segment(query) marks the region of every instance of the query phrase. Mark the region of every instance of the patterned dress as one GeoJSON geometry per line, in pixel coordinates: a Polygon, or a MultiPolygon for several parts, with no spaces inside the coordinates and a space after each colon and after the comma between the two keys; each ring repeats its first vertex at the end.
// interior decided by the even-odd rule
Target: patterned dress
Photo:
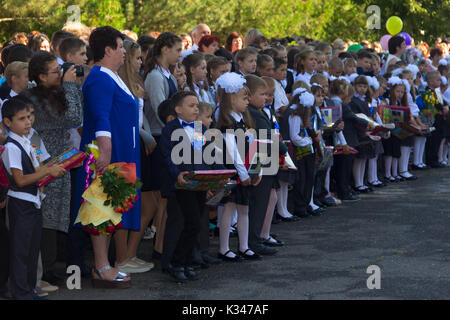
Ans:
{"type": "MultiPolygon", "coordinates": [[[[24,93],[30,98],[34,105],[35,109],[35,122],[33,126],[38,133],[46,147],[49,154],[53,158],[61,154],[71,147],[67,131],[70,128],[76,127],[80,125],[82,121],[82,95],[81,88],[74,82],[64,82],[63,87],[68,107],[66,113],[62,116],[58,114],[56,110],[52,108],[49,100],[37,98],[35,92],[41,88],[37,87],[28,90],[24,93]]],[[[67,232],[69,227],[70,219],[70,210],[71,188],[70,174],[66,173],[63,177],[55,179],[45,186],[44,192],[47,196],[43,201],[42,207],[43,221],[43,228],[67,232]]]]}

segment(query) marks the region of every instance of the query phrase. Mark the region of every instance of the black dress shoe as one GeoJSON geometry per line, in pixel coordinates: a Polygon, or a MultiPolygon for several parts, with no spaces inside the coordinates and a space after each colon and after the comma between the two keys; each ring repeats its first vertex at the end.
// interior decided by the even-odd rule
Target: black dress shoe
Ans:
{"type": "Polygon", "coordinates": [[[280,219],[285,222],[295,222],[300,220],[300,218],[294,215],[290,216],[292,217],[281,217],[280,215],[280,219]]]}
{"type": "Polygon", "coordinates": [[[192,263],[191,267],[195,269],[205,269],[209,268],[209,264],[204,261],[202,260],[204,259],[199,260],[195,259],[192,262],[192,263]]]}
{"type": "Polygon", "coordinates": [[[251,251],[251,249],[248,249],[243,252],[239,251],[238,251],[240,256],[244,259],[247,260],[260,260],[261,258],[261,256],[255,252],[251,255],[246,253],[249,251],[251,251]]]}
{"type": "Polygon", "coordinates": [[[411,177],[406,177],[400,174],[401,177],[406,180],[417,180],[418,178],[417,176],[413,175],[409,176],[411,177]]]}
{"type": "Polygon", "coordinates": [[[311,216],[307,211],[300,212],[299,210],[299,212],[295,212],[294,215],[300,218],[307,218],[311,216]]]}
{"type": "Polygon", "coordinates": [[[163,273],[167,273],[177,282],[185,282],[188,278],[186,277],[184,267],[176,267],[170,266],[164,269],[163,268],[163,273]]]}
{"type": "Polygon", "coordinates": [[[322,202],[327,206],[330,207],[335,206],[337,205],[335,201],[332,197],[327,197],[325,198],[324,198],[322,202]]]}
{"type": "Polygon", "coordinates": [[[227,254],[233,251],[229,250],[224,254],[218,253],[218,258],[224,260],[222,261],[234,262],[238,262],[240,259],[238,255],[235,255],[235,257],[228,257],[227,254]]]}
{"type": "Polygon", "coordinates": [[[156,260],[160,260],[162,256],[162,254],[154,250],[153,250],[152,254],[152,258],[156,260]]]}
{"type": "Polygon", "coordinates": [[[269,239],[263,239],[263,240],[262,244],[269,247],[279,247],[284,245],[284,242],[275,238],[271,237],[267,238],[269,239]]]}
{"type": "Polygon", "coordinates": [[[350,194],[346,196],[341,198],[342,201],[358,201],[361,199],[357,196],[352,194],[350,194]]]}
{"type": "Polygon", "coordinates": [[[277,249],[273,248],[271,248],[262,244],[261,244],[256,247],[250,249],[252,250],[252,251],[260,255],[265,256],[265,255],[268,256],[275,255],[278,251],[277,249]]]}
{"type": "Polygon", "coordinates": [[[411,165],[411,170],[424,170],[424,167],[422,167],[415,165],[411,165]]]}
{"type": "Polygon", "coordinates": [[[359,192],[360,193],[368,193],[370,192],[369,188],[365,188],[361,186],[362,187],[358,187],[356,188],[359,192]]]}
{"type": "Polygon", "coordinates": [[[203,254],[205,255],[202,255],[203,261],[209,264],[218,264],[222,262],[222,260],[215,258],[207,254],[203,254]]]}
{"type": "Polygon", "coordinates": [[[445,165],[437,162],[435,163],[431,163],[428,165],[432,168],[444,168],[447,166],[445,165]]]}
{"type": "Polygon", "coordinates": [[[189,266],[185,266],[184,269],[184,273],[185,277],[189,280],[197,280],[198,278],[198,274],[195,272],[193,267],[189,266]]]}
{"type": "Polygon", "coordinates": [[[314,210],[313,211],[311,207],[309,207],[308,212],[313,216],[321,216],[325,211],[325,209],[321,208],[320,207],[314,210]]]}
{"type": "Polygon", "coordinates": [[[327,206],[322,202],[322,201],[318,199],[315,199],[313,200],[314,204],[315,204],[320,207],[323,208],[327,206]]]}

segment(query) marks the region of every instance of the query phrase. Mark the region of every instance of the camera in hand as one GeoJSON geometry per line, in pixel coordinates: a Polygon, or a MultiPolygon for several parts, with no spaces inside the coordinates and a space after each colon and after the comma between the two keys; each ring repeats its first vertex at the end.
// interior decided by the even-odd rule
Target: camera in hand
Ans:
{"type": "MultiPolygon", "coordinates": [[[[76,75],[76,77],[83,77],[84,75],[84,71],[83,66],[79,66],[75,65],[76,75]]],[[[64,77],[64,75],[69,68],[73,65],[75,64],[73,63],[69,63],[67,62],[62,65],[63,75],[64,77]]]]}

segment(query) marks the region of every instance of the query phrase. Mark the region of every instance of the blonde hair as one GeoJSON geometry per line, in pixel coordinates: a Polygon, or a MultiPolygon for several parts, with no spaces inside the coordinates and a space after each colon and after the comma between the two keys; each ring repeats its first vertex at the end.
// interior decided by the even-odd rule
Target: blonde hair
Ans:
{"type": "Polygon", "coordinates": [[[199,115],[205,114],[206,112],[210,111],[212,114],[213,110],[213,106],[211,104],[204,102],[199,102],[198,107],[199,111],[199,115]]]}
{"type": "Polygon", "coordinates": [[[123,42],[124,47],[126,50],[126,55],[124,64],[120,68],[118,72],[119,75],[124,82],[133,94],[135,96],[138,98],[143,98],[143,96],[138,96],[137,84],[142,87],[140,88],[145,88],[142,80],[138,73],[135,72],[132,68],[131,60],[135,55],[137,51],[141,47],[136,42],[125,39],[123,42]]]}
{"type": "Polygon", "coordinates": [[[79,22],[68,22],[70,23],[66,23],[63,27],[62,30],[70,33],[81,39],[88,39],[90,35],[91,31],[91,29],[87,26],[79,22]]]}
{"type": "Polygon", "coordinates": [[[28,69],[28,62],[15,61],[13,62],[8,64],[5,70],[5,76],[7,84],[11,87],[12,85],[12,77],[14,76],[19,77],[23,72],[23,71],[28,69]]]}
{"type": "Polygon", "coordinates": [[[252,28],[253,29],[249,29],[245,35],[243,43],[244,48],[245,47],[247,47],[252,44],[256,42],[257,39],[263,35],[259,30],[252,28]]]}
{"type": "Polygon", "coordinates": [[[267,88],[272,89],[270,90],[274,90],[276,86],[275,81],[273,78],[265,76],[260,77],[266,82],[267,88]]]}

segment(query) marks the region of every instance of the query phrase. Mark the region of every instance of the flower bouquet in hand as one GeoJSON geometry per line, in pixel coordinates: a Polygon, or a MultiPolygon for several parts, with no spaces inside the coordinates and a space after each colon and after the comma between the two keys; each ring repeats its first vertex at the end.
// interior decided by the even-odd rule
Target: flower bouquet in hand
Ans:
{"type": "Polygon", "coordinates": [[[95,177],[89,186],[89,177],[96,173],[92,166],[99,153],[92,153],[92,147],[95,151],[95,143],[93,143],[85,149],[89,152],[89,158],[85,165],[85,169],[87,174],[85,190],[82,196],[83,200],[75,223],[80,223],[85,226],[85,231],[95,235],[110,235],[122,226],[122,214],[130,210],[138,199],[137,191],[142,185],[136,175],[136,167],[134,163],[127,163],[123,162],[110,164],[104,173],[95,177]]]}

